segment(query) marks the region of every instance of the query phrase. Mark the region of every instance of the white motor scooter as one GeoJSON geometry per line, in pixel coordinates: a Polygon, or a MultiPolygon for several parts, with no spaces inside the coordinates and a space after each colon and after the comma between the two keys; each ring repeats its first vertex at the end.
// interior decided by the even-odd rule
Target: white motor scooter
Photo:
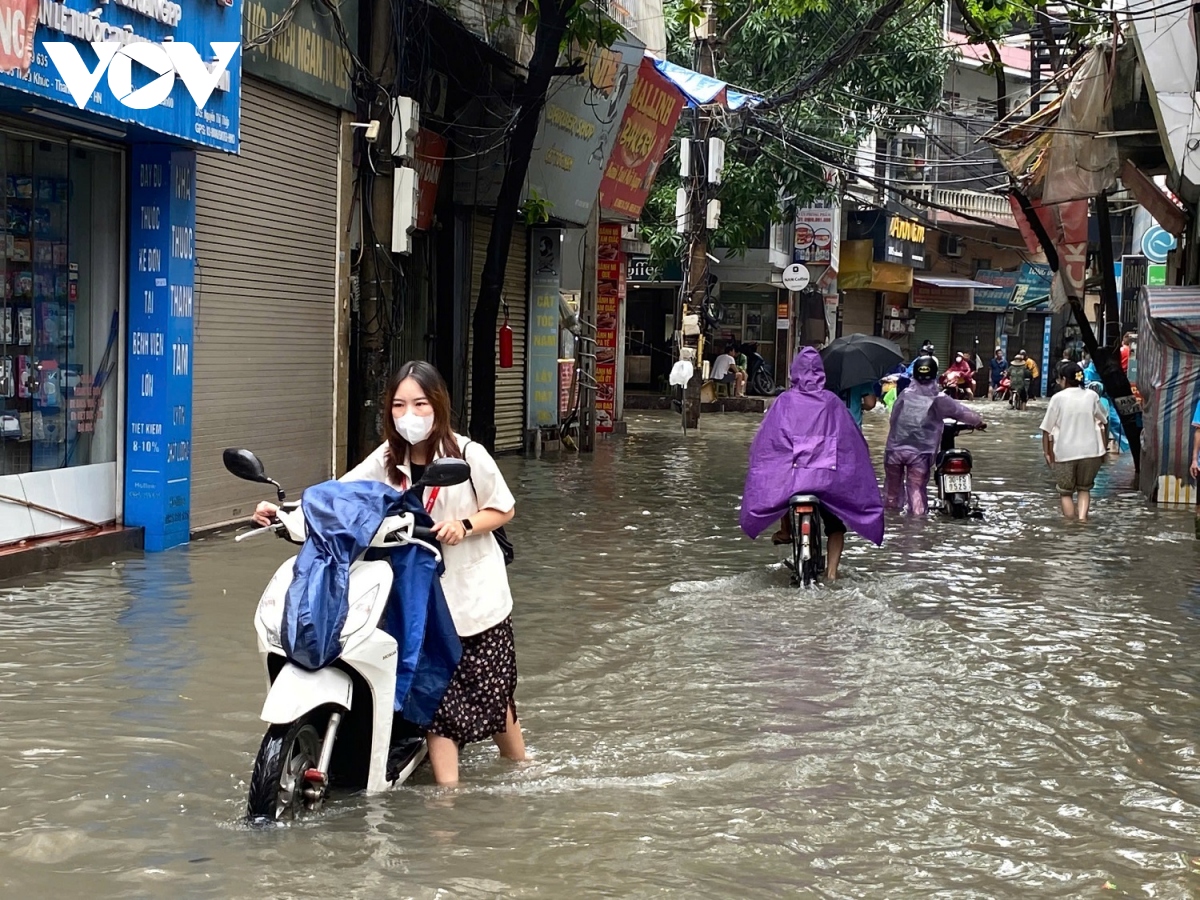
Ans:
{"type": "MultiPolygon", "coordinates": [[[[327,667],[312,672],[293,663],[285,655],[280,636],[287,592],[293,578],[295,556],[279,566],[259,601],[255,617],[258,646],[267,674],[268,692],[260,717],[269,725],[258,752],[249,788],[248,817],[258,821],[284,820],[320,808],[334,779],[338,787],[378,792],[403,784],[426,755],[425,737],[415,729],[394,741],[393,713],[399,645],[381,626],[392,588],[393,571],[387,560],[358,560],[351,564],[347,614],[340,635],[341,655],[327,667]]],[[[239,535],[237,541],[272,532],[295,544],[305,543],[305,523],[298,503],[286,504],[283,489],[267,476],[262,462],[249,450],[225,450],[224,466],[239,478],[276,486],[281,505],[275,524],[239,535]]],[[[440,551],[430,530],[416,525],[412,512],[385,518],[371,542],[373,550],[418,545],[440,559],[440,551]]],[[[413,489],[466,483],[471,468],[462,460],[447,458],[433,461],[413,489]]]]}

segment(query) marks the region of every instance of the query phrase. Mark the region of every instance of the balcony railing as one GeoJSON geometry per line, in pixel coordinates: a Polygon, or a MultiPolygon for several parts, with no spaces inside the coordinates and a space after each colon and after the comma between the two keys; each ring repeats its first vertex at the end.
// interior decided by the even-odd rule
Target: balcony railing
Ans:
{"type": "MultiPolygon", "coordinates": [[[[946,207],[968,215],[988,219],[1012,227],[1016,224],[1007,197],[976,191],[941,188],[936,186],[916,188],[910,192],[918,195],[941,207],[946,207]]],[[[928,211],[934,220],[948,215],[945,210],[930,206],[928,211]]]]}

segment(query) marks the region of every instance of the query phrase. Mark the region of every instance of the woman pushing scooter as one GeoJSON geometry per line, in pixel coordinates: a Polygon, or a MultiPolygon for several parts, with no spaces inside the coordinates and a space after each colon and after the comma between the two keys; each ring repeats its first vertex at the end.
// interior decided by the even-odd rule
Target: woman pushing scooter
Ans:
{"type": "MultiPolygon", "coordinates": [[[[464,458],[471,467],[471,479],[464,484],[425,490],[426,508],[435,521],[434,532],[442,546],[445,568],[441,581],[446,601],[462,644],[462,657],[430,727],[428,736],[429,756],[437,784],[457,784],[460,747],[492,737],[504,758],[524,760],[525,746],[515,707],[517,668],[511,614],[513,604],[503,552],[495,533],[512,519],[516,503],[492,457],[481,445],[455,433],[450,424],[450,397],[441,375],[428,362],[407,362],[390,380],[384,397],[391,414],[384,419],[386,441],[363,462],[343,477],[342,481],[379,481],[401,491],[420,479],[427,466],[437,458],[464,458]]],[[[273,503],[260,503],[254,517],[259,524],[268,525],[278,509],[273,503]]]]}

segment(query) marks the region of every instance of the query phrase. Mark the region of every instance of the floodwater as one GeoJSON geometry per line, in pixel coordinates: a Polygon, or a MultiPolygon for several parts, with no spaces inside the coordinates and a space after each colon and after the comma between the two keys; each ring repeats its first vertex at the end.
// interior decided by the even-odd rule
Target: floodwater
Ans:
{"type": "MultiPolygon", "coordinates": [[[[1188,897],[1200,894],[1200,572],[1191,514],[1156,512],[1131,493],[1128,459],[1104,470],[1091,525],[1063,524],[1035,438],[1040,410],[1015,413],[996,403],[985,410],[994,428],[968,437],[987,514],[982,524],[893,519],[882,550],[851,539],[840,584],[805,593],[791,588],[776,549],[740,538],[735,517],[754,416],[708,416],[700,434],[682,438],[672,417],[634,417],[630,437],[603,445],[592,459],[502,461],[519,501],[512,575],[521,679],[518,700],[533,758],[521,767],[502,762],[483,744],[464,755],[464,786],[450,793],[433,787],[427,769],[391,795],[343,797],[306,824],[258,831],[240,825],[249,771],[264,727],[257,718],[263,687],[251,621],[257,594],[289,549],[282,543],[209,538],[181,550],[0,588],[0,897],[296,898],[692,897],[1188,897]]],[[[885,418],[871,413],[866,430],[878,449],[885,418]]]]}

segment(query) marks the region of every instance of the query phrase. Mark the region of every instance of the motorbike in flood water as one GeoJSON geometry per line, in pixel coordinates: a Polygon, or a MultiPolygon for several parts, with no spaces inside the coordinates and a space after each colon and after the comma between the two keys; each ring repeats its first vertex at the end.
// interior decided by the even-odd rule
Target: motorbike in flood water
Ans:
{"type": "Polygon", "coordinates": [[[977,497],[973,491],[973,457],[968,449],[956,447],[956,437],[962,433],[985,429],[985,424],[977,428],[948,418],[944,424],[941,446],[936,461],[934,473],[937,495],[936,506],[940,512],[954,519],[981,518],[982,514],[977,497]]]}
{"type": "MultiPolygon", "coordinates": [[[[261,597],[254,618],[259,653],[266,670],[268,691],[260,716],[268,726],[257,754],[249,789],[247,813],[251,822],[277,822],[318,810],[327,798],[330,786],[377,793],[401,785],[427,755],[424,733],[393,715],[399,657],[399,643],[382,627],[393,590],[394,571],[389,560],[372,557],[394,553],[429,553],[440,562],[440,548],[430,528],[419,526],[413,512],[385,517],[364,553],[350,565],[346,612],[340,630],[340,651],[330,664],[311,670],[288,657],[282,638],[286,598],[296,570],[297,557],[290,558],[278,568],[261,597]]],[[[286,503],[283,489],[267,475],[262,462],[249,450],[225,450],[224,465],[235,477],[276,486],[281,505],[272,525],[238,535],[237,542],[268,532],[297,545],[306,542],[306,525],[299,503],[286,503]]],[[[463,484],[470,478],[470,467],[461,459],[444,458],[433,461],[410,491],[463,484]]]]}
{"type": "Polygon", "coordinates": [[[789,499],[787,515],[791,534],[791,560],[784,563],[792,571],[792,585],[806,587],[818,584],[824,574],[826,566],[823,527],[820,501],[814,495],[796,494],[789,499]]]}

